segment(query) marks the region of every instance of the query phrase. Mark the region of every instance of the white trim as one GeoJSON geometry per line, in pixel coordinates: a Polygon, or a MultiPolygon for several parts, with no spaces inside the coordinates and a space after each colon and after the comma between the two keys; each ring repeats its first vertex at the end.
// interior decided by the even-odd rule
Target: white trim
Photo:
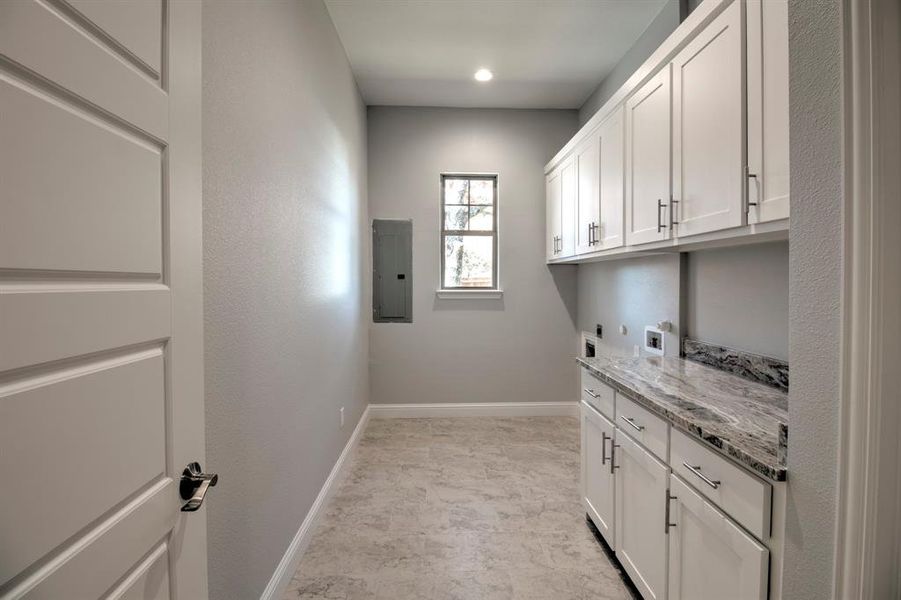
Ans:
{"type": "Polygon", "coordinates": [[[507,402],[485,403],[444,403],[422,404],[370,404],[371,418],[415,418],[438,417],[513,417],[536,416],[579,416],[579,402],[507,402]]]}
{"type": "Polygon", "coordinates": [[[834,585],[834,597],[862,599],[893,598],[901,596],[901,577],[896,565],[901,557],[901,468],[898,460],[901,411],[897,398],[901,380],[896,366],[901,362],[901,309],[897,303],[901,292],[901,270],[897,258],[901,253],[901,206],[897,205],[901,187],[898,165],[901,161],[898,140],[901,129],[901,81],[895,60],[901,46],[901,13],[895,0],[848,0],[845,5],[844,31],[846,56],[845,85],[846,118],[845,126],[846,173],[844,238],[845,244],[842,350],[842,387],[838,462],[839,486],[834,585]]]}
{"type": "Polygon", "coordinates": [[[503,297],[503,290],[497,289],[474,289],[470,290],[436,290],[436,296],[441,299],[499,299],[503,297]]]}
{"type": "Polygon", "coordinates": [[[281,600],[297,568],[303,554],[310,542],[323,510],[343,478],[347,460],[357,445],[370,417],[370,406],[367,406],[345,447],[341,453],[297,532],[288,547],[261,596],[261,600],[281,600]]]}

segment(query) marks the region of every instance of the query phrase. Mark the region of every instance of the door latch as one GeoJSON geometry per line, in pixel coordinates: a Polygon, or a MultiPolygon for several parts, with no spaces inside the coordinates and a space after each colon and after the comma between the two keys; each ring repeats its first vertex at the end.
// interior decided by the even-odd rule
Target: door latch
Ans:
{"type": "Polygon", "coordinates": [[[201,465],[197,462],[190,462],[186,467],[183,472],[179,488],[180,495],[182,499],[188,501],[182,506],[181,511],[186,512],[193,512],[199,509],[204,501],[205,495],[209,487],[217,485],[218,481],[218,474],[214,473],[207,474],[202,472],[201,465]]]}

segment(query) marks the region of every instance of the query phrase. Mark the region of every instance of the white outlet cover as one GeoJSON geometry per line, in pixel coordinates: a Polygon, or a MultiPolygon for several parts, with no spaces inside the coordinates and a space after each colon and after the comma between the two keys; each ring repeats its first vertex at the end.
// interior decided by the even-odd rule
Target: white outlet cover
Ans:
{"type": "Polygon", "coordinates": [[[665,336],[663,330],[650,326],[645,326],[644,345],[644,350],[648,353],[653,355],[664,356],[665,346],[665,336]],[[654,346],[654,341],[655,339],[659,340],[659,346],[654,346]]]}

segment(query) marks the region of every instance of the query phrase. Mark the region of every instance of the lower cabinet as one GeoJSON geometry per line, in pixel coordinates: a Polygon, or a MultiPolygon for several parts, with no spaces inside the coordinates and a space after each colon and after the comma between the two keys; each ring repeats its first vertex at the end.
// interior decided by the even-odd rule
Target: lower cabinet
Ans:
{"type": "Polygon", "coordinates": [[[769,552],[766,548],[745,532],[723,513],[713,506],[675,475],[670,475],[670,482],[669,573],[669,599],[677,600],[765,600],[767,592],[769,552]]]}
{"type": "Polygon", "coordinates": [[[591,407],[583,403],[581,407],[582,413],[581,442],[582,461],[582,503],[590,518],[611,547],[615,546],[614,512],[615,486],[611,455],[614,433],[614,426],[608,419],[591,407]]]}
{"type": "Polygon", "coordinates": [[[617,430],[614,457],[616,470],[616,509],[615,513],[616,531],[615,553],[645,600],[662,599],[666,597],[667,537],[665,530],[665,502],[668,484],[668,467],[626,435],[617,430]]]}

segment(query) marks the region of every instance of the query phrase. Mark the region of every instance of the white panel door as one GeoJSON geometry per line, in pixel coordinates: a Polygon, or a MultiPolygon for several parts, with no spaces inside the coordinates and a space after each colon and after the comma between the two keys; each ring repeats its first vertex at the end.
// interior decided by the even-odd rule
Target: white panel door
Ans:
{"type": "Polygon", "coordinates": [[[666,65],[626,101],[626,245],[633,245],[663,240],[670,237],[667,209],[671,192],[671,91],[670,66],[666,65]]]}
{"type": "Polygon", "coordinates": [[[676,225],[674,235],[680,237],[740,226],[745,222],[744,201],[744,166],[745,148],[743,108],[742,3],[735,1],[682,50],[672,61],[673,85],[673,203],[669,212],[676,225]]]}
{"type": "Polygon", "coordinates": [[[599,224],[594,237],[596,249],[606,250],[622,246],[624,242],[624,158],[625,154],[624,143],[624,109],[620,106],[602,123],[600,131],[600,180],[599,184],[600,196],[599,224]]]}
{"type": "Polygon", "coordinates": [[[645,600],[662,599],[666,597],[667,537],[664,529],[668,472],[668,467],[618,429],[616,435],[615,465],[617,474],[615,519],[616,527],[616,541],[615,550],[618,558],[645,600]]]}
{"type": "Polygon", "coordinates": [[[788,19],[787,0],[747,0],[747,69],[748,179],[749,222],[756,223],[788,218],[790,202],[789,171],[788,54],[788,19]]]}
{"type": "Polygon", "coordinates": [[[576,150],[575,155],[578,182],[577,190],[575,240],[575,254],[583,254],[595,250],[597,245],[595,232],[599,227],[599,209],[600,147],[600,138],[599,131],[593,131],[576,150]]]}
{"type": "Polygon", "coordinates": [[[765,600],[767,593],[769,550],[673,474],[670,479],[670,513],[669,544],[669,599],[676,600],[765,600]]]}
{"type": "Polygon", "coordinates": [[[559,247],[558,257],[569,257],[575,255],[575,223],[578,181],[577,177],[575,156],[570,156],[561,167],[561,195],[560,199],[561,211],[561,241],[559,247]]]}
{"type": "Polygon", "coordinates": [[[589,516],[610,546],[615,548],[614,506],[615,502],[615,480],[611,457],[614,434],[614,427],[611,422],[584,401],[581,405],[582,416],[581,431],[581,449],[582,491],[583,505],[589,516]]]}
{"type": "Polygon", "coordinates": [[[562,227],[561,200],[561,185],[560,170],[556,169],[546,176],[546,256],[549,261],[558,257],[561,249],[562,227]]]}
{"type": "Polygon", "coordinates": [[[200,3],[153,0],[45,2],[38,0],[0,1],[0,345],[0,570],[0,598],[83,598],[201,599],[206,597],[205,512],[183,512],[178,482],[188,461],[204,461],[203,405],[200,132],[200,3]]]}

